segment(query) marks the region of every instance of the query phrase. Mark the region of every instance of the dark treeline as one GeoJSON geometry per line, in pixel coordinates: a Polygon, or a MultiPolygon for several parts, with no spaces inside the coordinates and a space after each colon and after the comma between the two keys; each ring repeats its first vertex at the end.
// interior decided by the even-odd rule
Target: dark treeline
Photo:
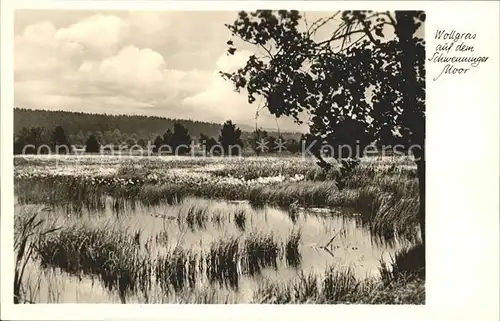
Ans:
{"type": "Polygon", "coordinates": [[[244,151],[245,145],[242,139],[242,132],[232,121],[228,120],[221,126],[217,137],[200,134],[198,138],[191,137],[188,131],[185,127],[178,123],[174,124],[173,129],[169,129],[161,136],[157,136],[154,141],[152,151],[159,154],[172,153],[178,155],[182,155],[191,152],[192,143],[195,142],[199,149],[203,154],[220,155],[239,155],[244,151]]]}
{"type": "MultiPolygon", "coordinates": [[[[194,147],[196,154],[227,155],[238,155],[249,152],[260,154],[260,149],[255,147],[255,132],[244,141],[241,130],[230,119],[217,129],[219,134],[212,136],[202,133],[197,137],[191,135],[188,129],[180,123],[174,123],[172,127],[167,129],[162,135],[158,135],[152,140],[140,137],[136,134],[128,135],[123,135],[117,130],[105,133],[99,132],[89,133],[87,137],[80,137],[77,144],[71,136],[69,138],[63,126],[57,125],[52,129],[39,126],[24,127],[19,130],[14,137],[14,154],[40,154],[57,153],[62,154],[79,152],[96,153],[117,150],[130,150],[137,148],[138,152],[150,152],[160,155],[166,155],[170,154],[183,155],[189,154],[194,147]]],[[[269,144],[274,145],[278,138],[265,134],[269,144]]],[[[298,140],[290,139],[296,147],[292,152],[299,152],[298,140]]],[[[269,153],[285,151],[272,148],[262,150],[269,153]]]]}
{"type": "Polygon", "coordinates": [[[228,119],[223,125],[185,120],[175,120],[157,117],[135,116],[117,116],[66,112],[38,111],[15,108],[15,118],[14,153],[72,153],[76,151],[94,153],[113,150],[127,150],[139,146],[143,150],[152,151],[153,153],[182,155],[192,152],[192,143],[198,146],[194,152],[216,155],[233,155],[241,153],[257,155],[284,153],[300,153],[304,148],[314,155],[320,153],[331,156],[348,157],[367,155],[364,149],[369,145],[376,147],[376,155],[386,146],[393,146],[401,144],[401,139],[389,131],[376,142],[371,141],[365,129],[355,120],[348,119],[336,126],[335,134],[327,140],[309,134],[287,133],[280,134],[259,129],[246,133],[228,119]],[[121,123],[133,124],[132,128],[141,128],[135,133],[121,123]],[[338,148],[341,146],[350,146],[350,149],[338,148]],[[24,147],[32,144],[29,150],[24,147]],[[329,148],[322,147],[325,143],[329,148]],[[343,155],[344,151],[351,153],[343,155]]]}
{"type": "MultiPolygon", "coordinates": [[[[66,134],[73,144],[79,145],[83,145],[91,134],[94,134],[101,143],[108,144],[118,144],[130,139],[135,139],[136,141],[140,139],[153,141],[159,135],[163,135],[166,128],[173,128],[175,123],[181,124],[194,137],[198,137],[202,134],[212,137],[218,137],[221,124],[188,120],[184,120],[150,116],[93,114],[78,112],[35,110],[19,108],[14,108],[14,134],[20,134],[21,130],[35,126],[51,130],[57,126],[64,128],[66,134]]],[[[251,135],[251,131],[242,129],[242,139],[246,140],[251,135]]],[[[287,137],[299,137],[300,133],[282,133],[287,137]]]]}
{"type": "MultiPolygon", "coordinates": [[[[373,144],[367,140],[363,140],[364,135],[363,131],[356,131],[356,126],[340,126],[335,140],[327,141],[309,134],[304,134],[298,139],[272,135],[261,129],[254,131],[247,139],[243,139],[241,130],[228,119],[219,129],[218,135],[210,136],[203,133],[197,137],[191,135],[186,127],[179,123],[175,123],[161,135],[157,135],[153,140],[142,138],[137,138],[137,135],[123,136],[114,131],[111,136],[104,137],[101,132],[91,133],[83,139],[85,144],[76,144],[68,137],[64,128],[58,124],[52,130],[38,126],[23,128],[14,136],[14,154],[40,154],[57,153],[62,154],[80,152],[92,153],[135,150],[140,153],[146,152],[158,155],[185,155],[189,154],[218,156],[225,155],[259,155],[283,153],[288,154],[300,153],[305,150],[313,155],[320,153],[325,156],[342,157],[370,156],[365,149],[368,144],[375,148],[375,156],[386,146],[380,142],[373,144]],[[351,154],[341,154],[349,150],[351,154]],[[350,146],[346,151],[345,146],[350,146]]],[[[391,143],[393,147],[398,142],[392,135],[386,143],[391,143]]],[[[404,152],[404,148],[398,150],[404,152]]]]}
{"type": "Polygon", "coordinates": [[[123,135],[137,135],[147,137],[153,137],[162,132],[167,128],[173,127],[174,123],[179,123],[186,127],[194,136],[204,132],[210,135],[216,135],[220,127],[219,124],[189,120],[180,120],[167,118],[147,116],[95,114],[78,112],[35,110],[16,108],[14,110],[14,131],[17,132],[22,128],[28,128],[34,126],[38,126],[48,128],[53,128],[58,125],[63,127],[68,135],[77,135],[82,132],[86,137],[88,133],[104,132],[119,132],[123,135]]]}

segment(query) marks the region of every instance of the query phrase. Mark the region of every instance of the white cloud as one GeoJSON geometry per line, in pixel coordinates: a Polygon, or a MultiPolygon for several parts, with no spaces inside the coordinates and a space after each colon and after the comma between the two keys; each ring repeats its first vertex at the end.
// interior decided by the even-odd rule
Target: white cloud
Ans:
{"type": "Polygon", "coordinates": [[[120,50],[117,55],[111,56],[104,59],[95,66],[90,62],[86,62],[80,67],[80,71],[93,71],[97,73],[97,76],[108,82],[119,84],[134,86],[145,87],[153,86],[157,83],[163,81],[163,74],[165,70],[165,62],[162,56],[156,52],[150,49],[139,49],[133,46],[128,46],[120,50]]]}
{"type": "Polygon", "coordinates": [[[182,103],[188,106],[195,107],[206,110],[205,116],[210,118],[210,120],[219,122],[227,119],[231,119],[237,121],[251,117],[252,109],[246,101],[246,96],[235,92],[232,84],[227,81],[220,76],[219,71],[230,72],[244,66],[251,53],[247,51],[240,51],[232,55],[223,54],[216,62],[217,70],[211,75],[210,84],[205,90],[183,99],[182,103]]]}
{"type": "Polygon", "coordinates": [[[44,21],[27,26],[15,39],[15,100],[17,105],[34,108],[63,109],[81,109],[94,108],[102,112],[108,107],[113,108],[119,102],[124,104],[122,111],[131,110],[135,107],[155,107],[174,102],[176,96],[187,96],[205,88],[209,83],[210,73],[194,69],[189,71],[168,68],[164,58],[161,54],[149,48],[139,48],[133,45],[120,44],[129,23],[115,16],[98,14],[79,21],[67,27],[57,30],[51,22],[44,21]]]}
{"type": "Polygon", "coordinates": [[[172,13],[165,12],[151,11],[146,12],[129,12],[129,19],[130,25],[134,32],[140,33],[143,36],[158,35],[163,33],[169,29],[172,25],[174,21],[171,19],[172,13]]]}
{"type": "Polygon", "coordinates": [[[231,72],[235,71],[239,68],[244,67],[249,57],[252,53],[246,50],[239,50],[234,53],[234,55],[226,54],[221,55],[216,62],[216,66],[218,70],[226,72],[231,72]]]}
{"type": "MultiPolygon", "coordinates": [[[[221,14],[193,13],[188,19],[181,13],[167,12],[136,12],[128,14],[121,13],[93,14],[69,24],[57,26],[46,18],[28,25],[15,36],[15,104],[20,107],[95,112],[143,114],[204,120],[219,122],[229,119],[242,123],[253,125],[257,106],[248,104],[246,94],[234,92],[233,85],[220,77],[219,70],[229,72],[243,66],[251,52],[239,49],[234,55],[228,56],[225,52],[228,33],[221,18],[233,17],[235,14],[221,14]]],[[[274,117],[267,115],[263,121],[263,126],[275,126],[274,117]]]]}
{"type": "Polygon", "coordinates": [[[149,101],[151,106],[179,96],[191,94],[203,89],[208,86],[209,73],[197,71],[199,70],[184,71],[167,68],[164,58],[158,53],[150,49],[142,49],[132,46],[126,46],[115,55],[108,57],[99,62],[93,61],[86,61],[78,68],[78,75],[81,79],[81,81],[90,84],[99,84],[108,88],[112,88],[122,94],[126,94],[142,101],[149,101]]]}
{"type": "Polygon", "coordinates": [[[97,53],[106,54],[114,51],[124,38],[128,36],[129,30],[129,24],[118,17],[113,15],[96,14],[71,25],[66,28],[58,29],[55,35],[56,40],[67,42],[74,42],[82,44],[88,49],[97,53]]]}
{"type": "Polygon", "coordinates": [[[83,48],[80,44],[73,42],[60,42],[55,39],[56,30],[52,23],[46,21],[31,25],[25,28],[23,34],[15,37],[15,71],[21,71],[29,73],[37,73],[41,72],[52,73],[57,70],[70,66],[75,58],[77,58],[83,54],[83,48]]]}
{"type": "Polygon", "coordinates": [[[44,21],[39,23],[27,26],[24,31],[22,36],[26,41],[39,44],[43,44],[52,43],[56,32],[54,25],[48,21],[44,21]]]}
{"type": "MultiPolygon", "coordinates": [[[[238,51],[233,55],[222,54],[216,62],[217,70],[211,75],[210,84],[205,90],[183,99],[182,104],[195,110],[204,110],[204,118],[209,121],[220,122],[230,119],[236,123],[255,125],[255,120],[256,112],[259,107],[257,102],[253,104],[248,103],[246,92],[243,89],[241,93],[235,92],[233,84],[222,78],[218,71],[232,72],[245,65],[248,58],[252,53],[250,51],[238,51]]],[[[262,110],[259,114],[258,125],[269,128],[276,127],[276,118],[266,110],[262,110]]],[[[280,119],[279,122],[283,129],[290,128],[297,129],[291,120],[280,119]]]]}
{"type": "MultiPolygon", "coordinates": [[[[210,85],[207,89],[196,94],[185,98],[182,102],[184,105],[196,109],[205,110],[204,117],[208,120],[216,122],[222,122],[230,119],[234,122],[254,126],[255,124],[256,111],[261,107],[258,100],[252,104],[248,103],[247,93],[244,89],[239,93],[235,91],[232,83],[222,78],[218,71],[229,72],[234,72],[239,68],[244,67],[249,57],[252,53],[246,50],[239,50],[233,55],[222,54],[216,61],[217,70],[212,75],[210,85]]],[[[293,119],[289,118],[282,118],[278,119],[273,115],[271,115],[267,109],[259,110],[257,121],[259,127],[270,128],[277,128],[277,122],[279,127],[284,130],[305,130],[305,126],[299,126],[294,123],[293,119]]]]}

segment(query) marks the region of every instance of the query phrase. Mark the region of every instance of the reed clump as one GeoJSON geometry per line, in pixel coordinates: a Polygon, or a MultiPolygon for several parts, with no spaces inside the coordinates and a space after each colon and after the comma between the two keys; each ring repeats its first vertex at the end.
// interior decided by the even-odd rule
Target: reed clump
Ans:
{"type": "Polygon", "coordinates": [[[155,277],[162,290],[167,293],[174,291],[174,292],[178,292],[188,288],[192,289],[195,287],[198,276],[200,259],[198,254],[191,250],[179,247],[175,247],[174,249],[161,256],[156,260],[155,269],[155,277]]]}
{"type": "Polygon", "coordinates": [[[239,239],[236,237],[227,237],[229,238],[219,240],[212,243],[208,252],[205,257],[206,273],[209,281],[213,283],[217,282],[220,284],[228,285],[232,288],[238,289],[239,285],[239,270],[240,272],[239,264],[242,254],[239,244],[239,239]]]}
{"type": "Polygon", "coordinates": [[[15,304],[27,302],[33,303],[32,298],[27,295],[27,292],[23,284],[26,268],[29,262],[35,259],[37,247],[37,242],[39,239],[57,231],[60,227],[56,227],[52,224],[46,225],[42,213],[48,210],[35,208],[27,211],[24,211],[15,216],[14,225],[14,250],[15,256],[14,291],[14,302],[15,304]]]}
{"type": "Polygon", "coordinates": [[[420,244],[414,247],[397,252],[391,264],[381,263],[380,267],[381,277],[377,278],[373,277],[360,280],[356,278],[352,269],[339,270],[336,266],[329,266],[322,275],[311,273],[307,275],[301,273],[294,279],[285,283],[268,280],[260,285],[254,293],[253,303],[279,304],[302,303],[331,304],[425,304],[425,259],[423,255],[423,248],[420,244]]]}
{"type": "Polygon", "coordinates": [[[425,304],[425,281],[420,279],[408,280],[401,279],[397,282],[389,284],[384,284],[380,279],[373,279],[357,280],[349,270],[345,271],[338,271],[333,267],[329,267],[324,274],[315,274],[311,273],[307,275],[302,274],[292,281],[281,283],[273,281],[268,281],[261,284],[258,289],[254,292],[253,303],[266,304],[296,304],[300,303],[323,304],[425,304]]]}
{"type": "Polygon", "coordinates": [[[263,268],[270,267],[277,269],[277,266],[280,253],[280,246],[273,233],[267,234],[256,232],[251,232],[248,237],[246,237],[243,243],[244,253],[243,267],[245,272],[251,275],[260,274],[263,268]]]}
{"type": "Polygon", "coordinates": [[[246,214],[245,210],[241,209],[234,211],[234,220],[235,224],[240,231],[245,231],[246,223],[246,214]]]}
{"type": "Polygon", "coordinates": [[[301,238],[301,234],[300,230],[295,230],[297,231],[292,231],[285,242],[285,251],[284,249],[286,261],[289,266],[296,267],[300,265],[302,258],[299,249],[301,238]]]}
{"type": "Polygon", "coordinates": [[[100,228],[91,228],[84,225],[80,226],[75,225],[41,238],[37,246],[37,254],[42,267],[56,267],[70,274],[97,277],[109,291],[117,290],[121,298],[125,298],[129,293],[135,292],[139,289],[149,289],[150,280],[146,276],[150,275],[151,266],[146,257],[142,256],[135,237],[120,231],[115,231],[112,226],[100,228]]]}

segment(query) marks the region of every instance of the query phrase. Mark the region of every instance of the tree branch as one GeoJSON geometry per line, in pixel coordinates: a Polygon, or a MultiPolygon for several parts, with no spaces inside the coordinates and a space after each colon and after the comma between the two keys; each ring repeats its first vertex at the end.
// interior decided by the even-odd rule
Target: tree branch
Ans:
{"type": "Polygon", "coordinates": [[[379,46],[379,41],[375,40],[375,39],[372,34],[370,29],[369,29],[368,25],[366,21],[362,21],[361,23],[363,26],[363,30],[370,40],[375,46],[379,46]]]}
{"type": "Polygon", "coordinates": [[[306,28],[308,35],[309,37],[309,28],[306,16],[306,12],[304,12],[303,15],[306,28]]]}
{"type": "Polygon", "coordinates": [[[336,18],[341,12],[342,11],[337,11],[336,13],[331,16],[327,18],[321,18],[317,20],[311,25],[311,32],[308,31],[308,34],[314,35],[317,31],[320,28],[330,21],[336,18]],[[312,30],[313,26],[314,28],[314,30],[312,30]],[[321,20],[321,24],[320,22],[321,20]]]}
{"type": "Polygon", "coordinates": [[[347,50],[357,43],[364,39],[367,35],[365,34],[363,35],[359,38],[353,42],[350,43],[347,47],[343,48],[340,48],[342,49],[338,52],[342,52],[347,50]]]}
{"type": "Polygon", "coordinates": [[[260,44],[259,45],[260,47],[265,50],[268,54],[270,59],[273,59],[274,57],[270,50],[271,49],[266,48],[264,45],[260,44]]]}
{"type": "Polygon", "coordinates": [[[274,56],[271,52],[270,49],[267,48],[263,45],[259,43],[245,39],[239,35],[235,34],[233,35],[236,36],[241,40],[244,42],[245,42],[258,47],[258,48],[262,48],[268,55],[267,58],[272,59],[274,58],[274,56]]]}
{"type": "MultiPolygon", "coordinates": [[[[361,39],[367,36],[372,43],[377,47],[380,47],[379,41],[376,40],[371,32],[376,28],[369,28],[367,21],[369,18],[378,17],[381,13],[375,13],[363,21],[357,21],[356,25],[362,24],[362,29],[352,30],[353,25],[351,24],[347,25],[346,23],[340,25],[338,29],[333,33],[331,38],[318,43],[317,45],[320,46],[330,43],[337,40],[343,39],[341,50],[343,50],[346,39],[354,34],[359,33],[364,33],[366,35],[356,41],[357,42],[361,39]],[[345,33],[339,34],[344,28],[346,31],[345,33]]],[[[397,22],[391,17],[388,11],[387,14],[391,22],[384,22],[375,25],[380,26],[387,24],[391,25],[395,27],[397,22]]]]}
{"type": "Polygon", "coordinates": [[[339,40],[347,36],[358,33],[362,33],[365,31],[363,30],[354,30],[356,31],[351,31],[348,33],[343,34],[338,36],[332,36],[331,38],[318,43],[317,42],[317,46],[321,46],[327,44],[329,44],[334,41],[339,40]]]}
{"type": "Polygon", "coordinates": [[[390,20],[391,22],[390,24],[394,26],[395,27],[396,27],[396,23],[397,24],[395,20],[391,15],[389,11],[387,11],[386,14],[390,20]]]}

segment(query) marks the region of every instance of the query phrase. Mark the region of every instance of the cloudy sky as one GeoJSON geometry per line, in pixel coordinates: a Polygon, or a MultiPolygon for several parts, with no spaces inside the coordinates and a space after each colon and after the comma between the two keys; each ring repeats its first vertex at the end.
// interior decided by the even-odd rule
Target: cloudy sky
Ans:
{"type": "MultiPolygon", "coordinates": [[[[231,36],[223,24],[233,22],[237,16],[237,12],[169,12],[55,11],[16,11],[15,19],[15,105],[23,108],[78,111],[100,113],[139,114],[220,122],[230,119],[238,123],[254,126],[257,105],[248,105],[246,95],[235,93],[231,84],[219,77],[218,70],[230,71],[243,65],[251,51],[243,50],[232,56],[226,56],[226,42],[231,36]]],[[[261,112],[258,121],[260,127],[277,128],[275,117],[266,112],[261,112]]],[[[290,119],[278,119],[280,130],[298,130],[299,126],[290,119]]]]}
{"type": "MultiPolygon", "coordinates": [[[[234,56],[228,56],[226,43],[231,36],[224,24],[233,22],[237,17],[237,12],[207,12],[123,11],[31,10],[18,10],[15,14],[14,66],[15,70],[15,105],[23,108],[78,111],[97,113],[128,114],[137,114],[209,121],[220,123],[230,119],[237,123],[254,127],[257,105],[248,105],[246,95],[234,92],[232,84],[222,79],[218,72],[235,70],[244,65],[254,48],[241,46],[234,56]]],[[[264,110],[259,113],[258,126],[284,130],[307,131],[306,125],[298,126],[289,118],[277,119],[264,110]]],[[[333,20],[315,35],[319,38],[327,39],[340,20],[333,20]]],[[[333,12],[308,12],[303,14],[310,23],[318,18],[331,16],[333,12]]],[[[423,37],[423,27],[417,32],[423,37]]]]}

